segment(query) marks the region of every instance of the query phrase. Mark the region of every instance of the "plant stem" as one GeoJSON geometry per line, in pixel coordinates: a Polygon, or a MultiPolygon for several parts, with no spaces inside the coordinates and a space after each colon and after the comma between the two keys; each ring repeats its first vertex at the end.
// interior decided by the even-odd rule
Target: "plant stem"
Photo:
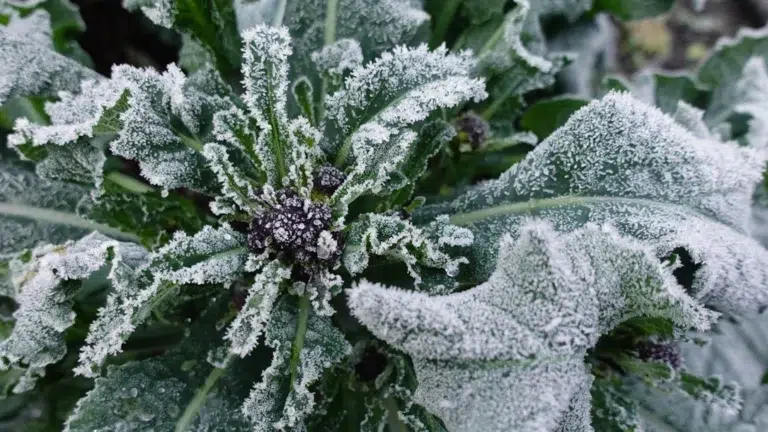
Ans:
{"type": "Polygon", "coordinates": [[[302,296],[299,301],[299,313],[295,338],[292,347],[290,366],[290,381],[291,385],[295,381],[300,359],[300,355],[302,351],[307,329],[310,307],[310,303],[308,297],[302,296]]]}
{"type": "Polygon", "coordinates": [[[110,226],[86,220],[75,214],[60,211],[14,203],[0,202],[0,215],[4,215],[18,217],[38,221],[47,222],[55,224],[66,225],[87,230],[99,231],[106,235],[114,238],[138,243],[140,241],[139,237],[133,234],[126,233],[110,226]]]}
{"type": "Polygon", "coordinates": [[[532,199],[525,201],[506,204],[490,207],[475,211],[455,214],[450,219],[452,224],[464,226],[490,217],[517,214],[524,214],[534,212],[541,209],[570,205],[588,205],[591,203],[623,203],[670,207],[678,207],[674,204],[662,203],[640,198],[630,198],[603,196],[591,196],[567,195],[558,197],[539,199],[532,199]]]}
{"type": "MultiPolygon", "coordinates": [[[[327,0],[326,14],[324,28],[324,47],[333,44],[336,40],[336,31],[338,12],[338,0],[327,0]]],[[[317,111],[317,121],[319,125],[325,114],[324,105],[325,96],[328,90],[328,81],[326,77],[323,77],[321,81],[321,86],[319,96],[317,111]]]]}
{"type": "Polygon", "coordinates": [[[154,188],[128,175],[118,172],[110,172],[105,175],[105,178],[122,187],[123,188],[128,190],[137,194],[142,194],[155,191],[154,188]]]}
{"type": "Polygon", "coordinates": [[[209,375],[201,388],[197,392],[195,396],[186,408],[182,415],[176,423],[175,432],[186,432],[198,414],[200,409],[204,403],[208,394],[218,380],[223,374],[228,366],[234,358],[234,354],[229,354],[224,361],[224,366],[221,368],[214,368],[209,375]]]}
{"type": "Polygon", "coordinates": [[[445,40],[445,35],[462,0],[445,0],[441,6],[441,11],[437,17],[433,30],[431,39],[429,44],[432,49],[436,47],[445,40]]]}

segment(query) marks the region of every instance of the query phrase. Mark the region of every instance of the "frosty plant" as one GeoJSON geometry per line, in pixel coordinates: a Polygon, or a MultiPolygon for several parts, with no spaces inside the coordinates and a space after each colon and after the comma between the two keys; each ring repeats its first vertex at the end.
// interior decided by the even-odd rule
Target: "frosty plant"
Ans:
{"type": "MultiPolygon", "coordinates": [[[[500,158],[537,140],[514,123],[526,104],[521,95],[552,84],[555,75],[575,54],[547,53],[538,20],[566,12],[565,6],[533,7],[523,0],[481,11],[481,1],[460,3],[472,22],[459,44],[473,49],[488,22],[495,30],[475,51],[428,44],[430,17],[413,0],[361,0],[233,2],[128,1],[158,24],[183,33],[180,66],[172,64],[162,71],[119,64],[106,78],[90,70],[55,37],[47,4],[3,4],[7,24],[0,32],[0,95],[4,119],[15,118],[0,172],[1,247],[7,281],[0,285],[0,382],[10,427],[69,430],[196,430],[633,431],[679,424],[658,411],[653,394],[716,413],[722,425],[741,415],[743,395],[736,384],[689,372],[678,344],[691,330],[706,331],[723,315],[744,317],[765,310],[768,298],[768,252],[749,236],[752,196],[766,163],[767,37],[759,30],[722,44],[695,79],[681,83],[709,96],[705,105],[681,98],[669,115],[654,107],[653,88],[624,83],[647,101],[616,91],[588,103],[559,128],[536,127],[542,142],[497,178],[478,183],[454,170],[441,196],[425,196],[461,153],[500,158]]],[[[442,15],[432,30],[437,38],[447,18],[442,15]]],[[[557,112],[563,100],[543,101],[557,112]]],[[[617,13],[612,4],[595,8],[617,13]]]]}

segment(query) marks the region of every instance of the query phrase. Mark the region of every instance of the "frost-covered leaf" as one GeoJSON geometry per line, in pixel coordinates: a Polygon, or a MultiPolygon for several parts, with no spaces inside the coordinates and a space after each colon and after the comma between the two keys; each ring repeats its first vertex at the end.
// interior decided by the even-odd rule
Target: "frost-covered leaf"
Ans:
{"type": "Polygon", "coordinates": [[[0,234],[0,255],[33,247],[41,243],[60,243],[70,239],[79,238],[91,231],[96,230],[122,240],[134,240],[133,236],[109,227],[92,222],[78,215],[89,192],[84,188],[76,185],[42,179],[20,167],[7,162],[0,162],[0,234]]]}
{"type": "MultiPolygon", "coordinates": [[[[731,134],[730,138],[740,138],[748,146],[763,150],[768,150],[768,118],[766,114],[768,110],[768,102],[765,97],[768,93],[768,72],[766,68],[766,60],[757,56],[749,59],[745,65],[742,73],[736,81],[721,84],[715,91],[705,116],[705,120],[714,130],[729,121],[733,121],[733,117],[740,116],[746,117],[746,132],[741,136],[731,134]]],[[[729,125],[728,129],[735,133],[735,125],[729,125]]]]}
{"type": "Polygon", "coordinates": [[[49,46],[39,44],[33,39],[20,37],[4,32],[0,32],[0,104],[5,103],[8,99],[18,96],[54,96],[60,91],[77,91],[82,80],[98,78],[98,74],[79,63],[56,52],[49,46]]]}
{"type": "Polygon", "coordinates": [[[274,350],[271,366],[263,372],[262,381],[255,385],[242,408],[243,413],[251,422],[254,431],[293,430],[306,430],[305,419],[314,411],[315,397],[309,387],[321,377],[324,370],[339,362],[351,353],[351,347],[340,331],[335,328],[329,318],[311,314],[306,303],[298,309],[282,302],[275,310],[270,319],[266,334],[266,345],[274,350]]]}
{"type": "Polygon", "coordinates": [[[358,41],[351,39],[340,39],[316,52],[312,53],[312,60],[315,64],[318,71],[324,76],[331,80],[337,87],[346,73],[354,70],[363,65],[363,56],[362,49],[358,41]]]}
{"type": "Polygon", "coordinates": [[[337,165],[345,165],[350,158],[352,167],[346,181],[334,194],[332,201],[343,215],[347,203],[366,193],[379,193],[386,184],[394,180],[393,175],[408,154],[417,136],[409,127],[426,119],[432,110],[452,107],[471,99],[478,101],[486,97],[482,81],[468,77],[473,62],[469,53],[451,54],[443,47],[431,52],[424,45],[413,49],[400,47],[362,68],[358,69],[346,80],[342,89],[327,98],[325,102],[327,118],[325,127],[326,151],[335,156],[337,165]]]}
{"type": "Polygon", "coordinates": [[[32,42],[38,45],[52,47],[52,33],[50,16],[46,11],[38,9],[33,11],[25,16],[21,16],[15,9],[10,9],[10,13],[6,15],[5,10],[0,10],[0,16],[8,20],[7,24],[0,26],[0,34],[9,35],[32,42]]]}
{"type": "Polygon", "coordinates": [[[290,35],[285,27],[274,28],[264,25],[260,25],[243,32],[244,58],[243,69],[245,93],[244,100],[249,109],[250,115],[254,117],[261,132],[256,147],[260,152],[269,181],[276,187],[280,187],[287,171],[289,152],[287,135],[288,119],[287,108],[288,82],[288,60],[292,53],[290,35]]]}
{"type": "Polygon", "coordinates": [[[9,338],[0,343],[0,370],[21,366],[29,369],[24,378],[14,390],[18,393],[30,389],[38,375],[44,375],[44,368],[62,359],[66,352],[64,332],[74,324],[75,314],[73,310],[74,298],[81,286],[80,282],[111,262],[115,264],[124,261],[136,263],[147,254],[140,246],[115,241],[98,233],[93,233],[75,242],[71,241],[58,246],[48,245],[35,248],[29,254],[15,259],[10,263],[11,279],[16,292],[15,300],[20,306],[14,313],[15,325],[9,338]]]}
{"type": "Polygon", "coordinates": [[[440,417],[450,430],[553,430],[565,415],[582,423],[584,417],[568,411],[571,406],[582,412],[584,397],[587,401],[591,377],[582,361],[586,350],[594,346],[599,336],[629,317],[644,315],[665,317],[684,327],[708,328],[717,316],[686,295],[665,266],[641,243],[621,236],[608,227],[601,228],[591,225],[566,235],[558,235],[549,224],[535,222],[523,227],[518,241],[507,235],[502,237],[496,270],[487,282],[467,291],[443,296],[430,296],[363,282],[348,292],[351,311],[375,335],[412,356],[419,382],[415,399],[440,417]]]}
{"type": "Polygon", "coordinates": [[[291,268],[286,266],[275,260],[266,264],[255,278],[246,298],[244,306],[228,329],[225,337],[230,343],[229,351],[243,357],[254,349],[272,316],[274,306],[278,296],[281,285],[290,280],[291,268]]]}
{"type": "Polygon", "coordinates": [[[642,421],[639,414],[639,408],[636,403],[631,397],[621,394],[611,383],[600,380],[596,380],[591,390],[592,400],[592,418],[594,427],[599,431],[636,432],[641,432],[644,430],[642,421]]]}
{"type": "Polygon", "coordinates": [[[191,237],[179,230],[170,242],[148,256],[146,262],[136,269],[123,266],[113,267],[110,277],[114,290],[108,297],[105,305],[99,311],[98,317],[91,325],[84,346],[79,354],[80,365],[74,370],[77,374],[90,377],[98,374],[99,367],[109,355],[120,352],[125,340],[137,326],[144,321],[153,308],[167,301],[172,302],[174,296],[184,284],[230,284],[243,273],[247,255],[244,236],[226,224],[218,228],[207,226],[191,237]]]}
{"type": "Polygon", "coordinates": [[[764,165],[763,154],[754,150],[695,136],[658,111],[635,100],[629,95],[612,93],[580,110],[561,128],[540,144],[522,161],[497,179],[471,189],[451,203],[425,207],[421,215],[452,214],[451,223],[469,226],[476,238],[470,257],[473,273],[466,276],[481,282],[491,273],[495,255],[495,243],[504,231],[514,233],[526,219],[533,216],[549,220],[561,231],[571,231],[589,222],[613,224],[622,234],[640,239],[662,259],[678,248],[684,248],[696,263],[705,263],[697,270],[690,290],[700,300],[721,310],[733,312],[756,310],[761,304],[768,304],[768,293],[765,289],[768,273],[762,263],[768,259],[768,252],[747,235],[753,188],[761,178],[764,165]]]}
{"type": "Polygon", "coordinates": [[[361,141],[370,136],[369,140],[380,141],[385,132],[391,135],[401,135],[407,127],[424,120],[432,110],[451,107],[468,100],[479,101],[486,97],[482,81],[468,77],[474,63],[469,52],[450,54],[443,46],[430,52],[424,44],[416,48],[397,47],[391,52],[385,53],[375,61],[356,71],[346,80],[342,89],[327,98],[325,102],[327,116],[326,131],[326,151],[336,155],[337,165],[344,164],[354,143],[361,141]]]}
{"type": "Polygon", "coordinates": [[[111,177],[107,177],[101,192],[88,206],[86,215],[89,219],[137,236],[143,245],[150,247],[166,243],[175,231],[180,230],[191,234],[200,230],[203,226],[203,216],[193,201],[180,195],[176,194],[165,196],[160,192],[144,186],[143,190],[136,192],[136,185],[129,189],[119,183],[114,182],[111,177]]]}
{"type": "Polygon", "coordinates": [[[74,412],[67,421],[65,430],[69,432],[106,430],[171,432],[175,430],[222,431],[250,431],[248,422],[240,412],[240,407],[247,394],[252,381],[258,378],[258,368],[248,359],[229,360],[220,362],[215,359],[216,346],[221,343],[221,328],[217,323],[226,311],[226,302],[217,301],[190,329],[189,336],[173,349],[163,355],[118,366],[109,366],[107,374],[95,380],[95,388],[79,401],[74,412]]]}
{"type": "Polygon", "coordinates": [[[316,74],[311,54],[338,40],[351,39],[358,42],[362,50],[363,60],[371,61],[384,52],[400,45],[408,45],[420,42],[427,28],[429,17],[415,2],[407,0],[337,0],[332,2],[336,7],[332,10],[332,15],[328,15],[328,2],[324,0],[287,0],[283,22],[294,38],[294,51],[296,55],[290,60],[293,76],[315,76],[316,74]]]}
{"type": "Polygon", "coordinates": [[[488,92],[491,97],[483,113],[485,118],[490,119],[497,115],[512,116],[524,106],[522,95],[530,91],[550,86],[554,83],[555,74],[561,70],[568,58],[560,54],[547,58],[533,53],[523,43],[523,34],[527,20],[535,19],[538,14],[530,9],[535,6],[524,0],[520,0],[516,6],[503,17],[489,22],[465,35],[464,47],[475,50],[479,59],[476,72],[488,80],[487,85],[488,92]]]}
{"type": "MultiPolygon", "coordinates": [[[[370,255],[376,255],[401,261],[405,264],[417,287],[422,283],[421,272],[424,267],[443,269],[448,276],[455,277],[459,272],[459,266],[468,262],[466,257],[449,255],[450,248],[467,247],[473,243],[472,231],[448,224],[448,217],[440,217],[425,227],[417,227],[410,222],[399,217],[376,214],[366,214],[350,225],[346,240],[346,246],[343,257],[345,268],[352,274],[359,274],[369,265],[370,255]]],[[[430,287],[430,290],[439,291],[454,288],[450,287],[430,287]]]]}
{"type": "MultiPolygon", "coordinates": [[[[57,149],[53,146],[88,146],[87,139],[95,137],[117,138],[110,143],[110,149],[117,155],[138,161],[143,175],[153,184],[169,189],[183,187],[207,190],[211,188],[210,175],[201,154],[202,144],[210,135],[213,112],[228,105],[224,98],[217,95],[219,82],[213,71],[204,68],[188,78],[175,66],[171,65],[164,74],[148,69],[139,69],[128,66],[115,66],[111,78],[83,82],[79,94],[63,93],[60,101],[47,104],[46,111],[51,119],[51,125],[34,124],[25,119],[17,120],[15,134],[8,139],[23,154],[27,155],[29,147],[44,146],[48,151],[63,152],[54,163],[57,167],[74,164],[66,156],[67,152],[75,154],[75,149],[57,149]]],[[[100,182],[101,167],[97,156],[86,160],[94,162],[89,168],[97,186],[100,182]]]]}

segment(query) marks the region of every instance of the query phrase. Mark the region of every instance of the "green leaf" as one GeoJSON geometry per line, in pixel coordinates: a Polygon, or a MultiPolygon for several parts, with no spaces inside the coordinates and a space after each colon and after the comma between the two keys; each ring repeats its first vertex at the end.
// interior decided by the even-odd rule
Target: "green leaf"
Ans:
{"type": "Polygon", "coordinates": [[[98,74],[75,61],[56,52],[51,48],[28,38],[22,38],[18,36],[0,31],[0,104],[5,103],[8,99],[18,96],[56,96],[59,91],[77,91],[80,86],[80,82],[85,79],[96,79],[98,74]]]}
{"type": "Polygon", "coordinates": [[[79,355],[79,364],[74,370],[76,374],[89,377],[96,376],[101,365],[108,356],[120,352],[125,341],[135,328],[145,320],[155,307],[177,301],[179,290],[185,285],[230,284],[243,274],[247,255],[244,236],[225,224],[218,228],[206,226],[192,237],[178,230],[171,241],[148,256],[143,264],[137,269],[119,267],[112,270],[113,290],[100,310],[97,319],[91,323],[86,342],[79,355]]]}
{"type": "Polygon", "coordinates": [[[123,5],[129,10],[140,9],[155,23],[162,26],[176,29],[192,39],[206,50],[215,61],[216,68],[224,79],[236,86],[240,78],[239,73],[239,66],[241,62],[241,42],[238,30],[237,19],[233,0],[126,0],[123,5]]]}
{"type": "Polygon", "coordinates": [[[463,47],[475,50],[479,58],[477,69],[477,73],[487,79],[487,87],[490,97],[483,111],[483,118],[489,119],[502,114],[506,117],[514,116],[521,111],[524,104],[522,97],[525,93],[550,86],[554,83],[555,74],[559,72],[567,61],[567,57],[559,55],[548,58],[536,55],[523,44],[523,35],[525,23],[536,13],[530,11],[529,3],[523,0],[500,20],[492,21],[465,34],[463,47]]]}
{"type": "Polygon", "coordinates": [[[234,5],[232,0],[173,0],[174,14],[174,27],[175,27],[190,35],[211,52],[217,67],[222,76],[230,80],[239,80],[239,67],[241,60],[241,42],[238,30],[234,5]]]}
{"type": "Polygon", "coordinates": [[[673,114],[677,111],[678,103],[682,101],[697,106],[705,105],[707,98],[705,92],[694,80],[691,76],[683,74],[657,73],[653,73],[639,77],[638,79],[645,82],[641,84],[643,87],[648,86],[648,91],[653,93],[654,97],[653,103],[667,114],[673,114]]]}
{"type": "Polygon", "coordinates": [[[221,327],[218,322],[225,319],[227,301],[217,301],[190,329],[189,336],[169,352],[149,359],[117,366],[109,366],[106,376],[95,379],[95,388],[79,401],[75,410],[67,421],[65,430],[70,432],[104,430],[145,431],[150,429],[160,432],[196,430],[222,431],[246,431],[251,430],[240,408],[253,381],[258,377],[259,369],[253,358],[243,359],[219,358],[217,346],[221,338],[221,327]]]}
{"type": "Polygon", "coordinates": [[[473,24],[480,24],[492,18],[503,16],[504,8],[507,1],[505,0],[464,0],[461,2],[463,11],[473,24]]]}
{"type": "Polygon", "coordinates": [[[87,217],[91,220],[116,228],[123,232],[136,235],[144,246],[151,247],[158,246],[167,242],[175,231],[180,230],[191,234],[200,230],[204,224],[204,216],[193,201],[178,194],[163,196],[161,192],[142,184],[146,189],[142,192],[127,188],[114,180],[112,175],[108,175],[101,193],[87,209],[87,217]]]}
{"type": "Polygon", "coordinates": [[[545,139],[556,130],[564,125],[570,116],[589,102],[583,99],[565,96],[562,97],[540,101],[529,107],[525,113],[521,118],[521,126],[525,129],[533,132],[541,140],[545,139]]]}
{"type": "Polygon", "coordinates": [[[77,38],[80,37],[85,30],[85,24],[79,14],[79,8],[68,0],[46,0],[41,5],[50,15],[53,45],[58,52],[70,58],[74,59],[88,67],[92,67],[92,62],[89,55],[83,50],[77,42],[77,38]]]}
{"type": "Polygon", "coordinates": [[[88,192],[85,188],[75,185],[42,179],[18,166],[7,162],[0,162],[0,248],[0,255],[33,247],[41,243],[61,243],[68,239],[79,238],[91,231],[95,230],[118,239],[134,241],[136,237],[107,226],[87,220],[79,215],[83,208],[87,208],[88,192]]]}
{"type": "Polygon", "coordinates": [[[414,398],[444,421],[449,430],[464,431],[552,430],[559,424],[589,424],[589,389],[592,379],[583,362],[587,349],[594,347],[599,337],[627,318],[642,315],[667,317],[681,327],[708,328],[718,316],[683,293],[666,268],[639,242],[621,236],[610,228],[592,225],[561,236],[548,223],[532,222],[523,228],[517,241],[507,234],[501,239],[496,270],[487,282],[467,291],[441,296],[434,296],[363,282],[348,291],[348,303],[353,314],[376,336],[409,354],[413,360],[419,384],[414,398]]]}
{"type": "Polygon", "coordinates": [[[596,9],[610,12],[622,20],[635,20],[654,17],[662,14],[668,11],[675,2],[672,0],[595,0],[595,7],[596,9]]]}
{"type": "Polygon", "coordinates": [[[601,431],[634,432],[639,432],[643,431],[643,424],[638,411],[637,403],[617,390],[614,385],[603,380],[595,380],[591,390],[592,402],[592,413],[593,425],[596,429],[601,431]]]}
{"type": "Polygon", "coordinates": [[[15,259],[10,263],[11,277],[16,293],[15,300],[20,306],[14,313],[15,325],[9,338],[0,343],[0,370],[7,370],[10,366],[28,368],[24,376],[14,388],[14,392],[18,393],[32,389],[37,376],[45,375],[44,368],[62,359],[66,352],[64,332],[74,324],[75,316],[73,309],[74,299],[81,287],[81,282],[110,262],[123,261],[123,265],[137,265],[146,253],[137,245],[117,242],[98,233],[93,233],[75,242],[71,241],[58,246],[48,245],[35,248],[26,259],[15,259]]]}
{"type": "Polygon", "coordinates": [[[391,201],[394,206],[405,206],[411,198],[415,189],[415,186],[420,177],[426,172],[429,160],[439,152],[456,134],[454,127],[446,122],[438,120],[427,124],[422,127],[418,135],[416,140],[411,147],[409,153],[405,158],[401,166],[398,170],[408,181],[407,185],[393,192],[391,201]]]}
{"type": "Polygon", "coordinates": [[[768,258],[768,251],[746,235],[754,186],[762,177],[765,161],[762,153],[730,143],[724,143],[694,135],[657,110],[635,100],[629,95],[613,93],[578,110],[566,123],[498,179],[473,187],[451,203],[424,207],[415,213],[418,218],[448,213],[452,223],[468,227],[476,234],[470,257],[473,273],[464,275],[472,281],[483,281],[491,274],[498,239],[505,231],[514,234],[525,221],[533,217],[551,220],[560,231],[569,232],[589,222],[613,225],[624,235],[639,239],[661,259],[677,248],[683,248],[704,265],[696,273],[690,290],[699,300],[725,311],[742,312],[756,310],[759,304],[768,303],[768,271],[757,263],[768,258]]]}
{"type": "Polygon", "coordinates": [[[334,327],[329,317],[319,316],[312,314],[308,299],[302,297],[297,308],[282,301],[271,316],[266,334],[266,345],[274,349],[272,363],[262,376],[262,380],[254,387],[243,408],[243,413],[250,419],[254,431],[291,430],[304,430],[307,417],[312,413],[316,402],[310,386],[320,378],[325,370],[340,362],[351,353],[351,347],[341,332],[334,327]]]}
{"type": "Polygon", "coordinates": [[[284,28],[276,28],[262,25],[247,30],[243,35],[245,47],[243,69],[245,93],[244,100],[260,131],[258,147],[264,147],[269,150],[261,157],[270,183],[279,188],[288,170],[288,159],[290,151],[287,135],[288,119],[287,109],[288,79],[288,59],[292,53],[288,31],[284,28]]]}

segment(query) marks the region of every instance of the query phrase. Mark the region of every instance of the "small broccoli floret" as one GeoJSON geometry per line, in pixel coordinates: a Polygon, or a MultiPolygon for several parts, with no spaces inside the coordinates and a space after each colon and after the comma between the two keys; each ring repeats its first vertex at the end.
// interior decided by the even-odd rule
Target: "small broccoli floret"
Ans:
{"type": "Polygon", "coordinates": [[[482,147],[487,139],[489,134],[489,125],[483,118],[471,111],[468,111],[459,118],[456,123],[456,129],[461,133],[465,134],[473,150],[476,150],[482,147]]]}
{"type": "Polygon", "coordinates": [[[281,190],[276,193],[277,203],[271,208],[253,219],[248,237],[248,247],[254,253],[260,254],[270,247],[277,251],[285,254],[294,260],[305,263],[311,263],[321,261],[335,261],[340,255],[341,247],[340,242],[341,238],[339,233],[328,233],[332,218],[331,208],[324,204],[317,203],[305,198],[300,197],[294,192],[290,190],[281,190]]]}
{"type": "Polygon", "coordinates": [[[644,361],[658,362],[665,363],[675,370],[679,370],[682,365],[682,355],[678,346],[671,343],[666,343],[646,342],[639,345],[637,350],[639,358],[644,361]]]}

